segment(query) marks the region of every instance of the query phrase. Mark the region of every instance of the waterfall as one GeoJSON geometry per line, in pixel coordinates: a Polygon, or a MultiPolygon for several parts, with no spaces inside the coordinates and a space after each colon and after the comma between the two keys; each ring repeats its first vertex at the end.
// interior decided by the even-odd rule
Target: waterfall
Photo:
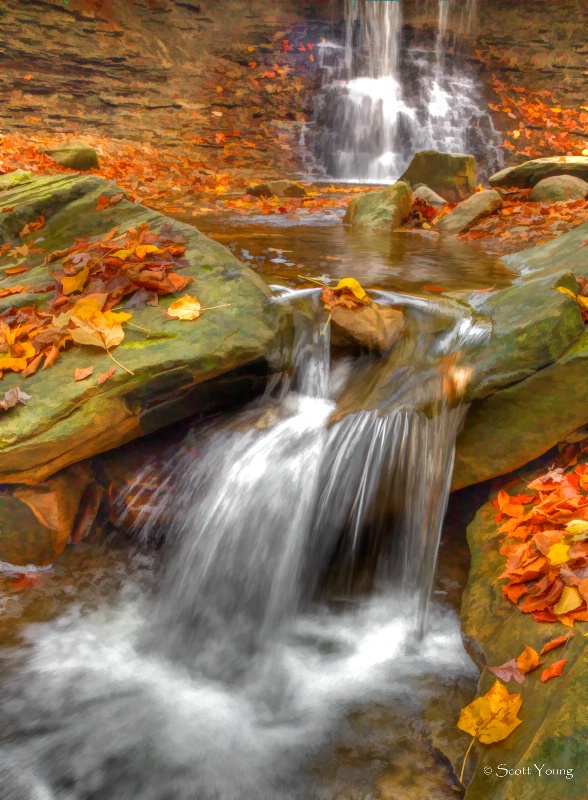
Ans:
{"type": "MultiPolygon", "coordinates": [[[[447,152],[473,152],[481,163],[481,172],[501,165],[501,157],[497,145],[499,140],[481,96],[480,86],[459,55],[461,39],[475,24],[476,0],[458,3],[453,0],[436,0],[436,23],[432,48],[414,32],[408,37],[403,27],[402,0],[345,0],[345,44],[340,48],[332,43],[324,43],[321,62],[324,66],[324,84],[315,105],[314,149],[328,177],[344,181],[384,183],[396,180],[403,173],[415,152],[432,148],[447,152]]],[[[424,18],[428,19],[429,3],[422,2],[419,7],[424,18]]]]}

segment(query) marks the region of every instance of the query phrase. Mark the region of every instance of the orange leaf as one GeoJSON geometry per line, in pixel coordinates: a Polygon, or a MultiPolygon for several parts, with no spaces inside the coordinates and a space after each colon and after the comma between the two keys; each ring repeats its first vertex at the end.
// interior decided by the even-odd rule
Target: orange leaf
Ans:
{"type": "Polygon", "coordinates": [[[568,659],[563,659],[553,663],[553,664],[542,672],[541,679],[543,683],[544,683],[552,678],[557,677],[562,675],[564,667],[568,659]]]}
{"type": "Polygon", "coordinates": [[[522,654],[517,658],[516,662],[517,666],[523,674],[525,674],[535,669],[545,662],[539,661],[539,655],[531,646],[526,646],[522,654]]]}
{"type": "Polygon", "coordinates": [[[94,365],[86,368],[76,368],[74,372],[74,381],[81,381],[87,378],[92,375],[94,370],[94,365]]]}
{"type": "Polygon", "coordinates": [[[544,645],[540,652],[540,656],[567,643],[573,636],[573,632],[562,635],[551,640],[544,645]]]}
{"type": "Polygon", "coordinates": [[[104,383],[107,380],[115,373],[115,368],[113,365],[107,372],[99,376],[96,383],[100,384],[104,383]]]}

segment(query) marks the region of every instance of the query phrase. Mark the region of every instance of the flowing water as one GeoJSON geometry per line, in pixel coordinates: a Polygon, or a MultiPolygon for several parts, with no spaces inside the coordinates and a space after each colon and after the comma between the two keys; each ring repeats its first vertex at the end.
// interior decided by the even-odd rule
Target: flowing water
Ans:
{"type": "Polygon", "coordinates": [[[457,615],[434,594],[437,553],[448,496],[456,435],[466,408],[444,390],[443,360],[459,359],[464,370],[490,334],[485,320],[467,317],[458,301],[397,292],[411,282],[410,267],[423,263],[421,281],[445,263],[447,281],[462,287],[509,279],[494,260],[482,261],[476,248],[451,270],[444,251],[412,243],[405,262],[372,242],[343,243],[339,226],[218,227],[207,232],[256,258],[257,249],[282,278],[267,274],[276,302],[291,310],[294,326],[279,355],[285,371],[270,381],[265,394],[244,410],[186,428],[184,438],[137,471],[136,486],[151,486],[148,505],[132,520],[133,547],[82,545],[69,551],[64,564],[91,552],[92,562],[76,573],[59,566],[47,572],[20,620],[7,604],[9,623],[0,628],[5,643],[0,707],[0,799],[14,800],[189,800],[366,799],[440,800],[454,795],[452,769],[430,744],[423,713],[440,694],[447,699],[445,729],[454,728],[450,698],[471,697],[475,671],[461,645],[457,615]],[[316,290],[297,291],[296,270],[320,275],[320,255],[328,248],[355,263],[357,273],[380,301],[403,309],[407,327],[402,343],[387,357],[331,357],[328,326],[316,290]]]}
{"type": "Polygon", "coordinates": [[[402,175],[415,152],[433,148],[446,152],[472,152],[478,157],[483,171],[500,168],[501,157],[496,145],[499,140],[482,97],[481,87],[461,53],[463,35],[476,26],[476,0],[461,3],[451,0],[422,1],[416,6],[426,24],[421,32],[416,28],[409,34],[404,26],[402,0],[345,0],[344,43],[339,43],[336,34],[332,41],[321,43],[320,54],[324,75],[323,88],[316,101],[313,147],[326,174],[338,180],[382,183],[394,181],[402,175]],[[432,30],[432,40],[425,35],[432,30]]]}

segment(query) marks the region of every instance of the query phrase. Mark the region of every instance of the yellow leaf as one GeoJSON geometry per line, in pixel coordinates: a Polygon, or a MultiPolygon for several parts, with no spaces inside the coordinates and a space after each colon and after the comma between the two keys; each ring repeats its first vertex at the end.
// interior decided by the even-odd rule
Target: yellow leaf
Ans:
{"type": "Polygon", "coordinates": [[[121,324],[107,318],[101,312],[97,312],[89,320],[85,320],[72,315],[71,320],[76,326],[70,330],[71,337],[76,343],[100,347],[107,350],[120,344],[124,338],[124,331],[121,324]]]}
{"type": "Polygon", "coordinates": [[[556,291],[568,295],[574,299],[576,299],[576,294],[574,293],[570,290],[564,287],[557,287],[556,291]]]}
{"type": "Polygon", "coordinates": [[[586,533],[588,533],[588,521],[582,520],[572,520],[566,524],[566,528],[567,532],[575,536],[586,533]]]}
{"type": "Polygon", "coordinates": [[[154,245],[140,245],[136,247],[134,252],[137,257],[143,260],[147,254],[155,254],[160,255],[164,253],[164,250],[154,245]]]}
{"type": "Polygon", "coordinates": [[[584,602],[577,588],[573,586],[565,586],[558,602],[553,608],[554,613],[557,615],[565,615],[579,607],[584,602]]]}
{"type": "Polygon", "coordinates": [[[76,275],[69,277],[64,277],[61,282],[63,289],[63,294],[68,295],[82,290],[85,284],[89,274],[89,267],[83,267],[76,275]]]}
{"type": "Polygon", "coordinates": [[[569,557],[568,552],[571,546],[559,543],[550,547],[547,553],[547,556],[550,562],[554,566],[559,566],[569,562],[569,557]]]}
{"type": "Polygon", "coordinates": [[[107,311],[102,314],[103,319],[108,326],[119,325],[131,319],[132,315],[126,312],[119,312],[107,311]]]}
{"type": "Polygon", "coordinates": [[[96,313],[101,311],[109,294],[105,293],[95,293],[87,295],[76,302],[72,308],[70,309],[69,314],[85,320],[89,319],[96,313]]]}
{"type": "Polygon", "coordinates": [[[582,155],[584,156],[588,156],[588,148],[587,148],[583,150],[582,151],[582,155]]]}
{"type": "Polygon", "coordinates": [[[490,744],[505,739],[522,721],[516,717],[522,703],[522,698],[520,694],[510,694],[506,688],[497,680],[487,694],[476,699],[462,710],[458,723],[458,727],[475,737],[484,744],[490,744]]]}
{"type": "Polygon", "coordinates": [[[198,300],[186,294],[181,298],[170,305],[167,310],[167,314],[172,317],[182,320],[193,320],[198,318],[201,313],[201,306],[198,300]]]}
{"type": "Polygon", "coordinates": [[[130,249],[123,249],[113,253],[111,257],[117,258],[122,260],[126,260],[126,258],[134,253],[134,250],[130,249]]]}
{"type": "Polygon", "coordinates": [[[588,310],[588,297],[579,294],[576,296],[576,300],[580,306],[584,309],[588,310]]]}
{"type": "Polygon", "coordinates": [[[539,655],[531,646],[525,646],[525,649],[521,655],[517,658],[516,663],[519,670],[525,674],[535,669],[544,662],[540,661],[539,655]]]}
{"type": "Polygon", "coordinates": [[[359,301],[367,305],[371,302],[365,291],[359,282],[353,278],[343,278],[335,288],[335,291],[344,288],[348,288],[359,301]]]}

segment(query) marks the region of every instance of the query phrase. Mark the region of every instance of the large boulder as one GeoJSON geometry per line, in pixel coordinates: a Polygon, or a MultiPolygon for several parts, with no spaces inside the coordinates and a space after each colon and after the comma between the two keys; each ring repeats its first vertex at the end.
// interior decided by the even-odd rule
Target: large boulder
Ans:
{"type": "MultiPolygon", "coordinates": [[[[507,738],[490,746],[475,744],[471,757],[475,770],[465,796],[467,800],[539,800],[584,800],[587,791],[584,778],[586,741],[588,734],[586,708],[588,704],[588,662],[585,657],[587,623],[576,623],[577,631],[563,653],[561,648],[542,656],[546,667],[562,657],[568,659],[562,676],[544,683],[540,679],[541,668],[527,676],[523,685],[511,681],[505,688],[522,696],[522,705],[518,717],[523,721],[507,738]],[[555,773],[546,770],[571,770],[572,778],[567,778],[565,772],[555,773]],[[543,769],[541,777],[534,764],[543,769]]],[[[478,512],[467,533],[471,556],[470,574],[462,605],[462,628],[468,650],[480,665],[498,666],[519,655],[527,644],[539,652],[549,639],[570,632],[561,624],[540,624],[529,614],[522,614],[502,595],[501,582],[495,581],[505,568],[505,557],[498,553],[501,539],[497,534],[496,507],[489,501],[478,512]]],[[[486,694],[497,678],[485,669],[480,677],[479,694],[486,694]]],[[[525,491],[527,483],[522,481],[507,488],[510,495],[525,491]]]]}
{"type": "Polygon", "coordinates": [[[559,175],[572,175],[588,182],[588,156],[555,156],[531,160],[514,167],[505,168],[489,178],[490,185],[494,187],[517,188],[532,188],[543,179],[559,175]]]}
{"type": "Polygon", "coordinates": [[[447,201],[428,186],[423,184],[417,187],[413,192],[413,200],[421,200],[433,207],[441,209],[447,204],[447,201]]]}
{"type": "Polygon", "coordinates": [[[523,274],[509,288],[481,295],[470,295],[469,299],[477,313],[487,316],[492,322],[493,331],[489,345],[481,351],[475,361],[474,373],[467,397],[471,403],[462,432],[458,438],[452,485],[455,489],[507,473],[539,456],[588,421],[588,339],[577,302],[568,293],[556,291],[559,287],[576,293],[578,277],[588,278],[588,262],[582,245],[588,238],[588,224],[584,224],[555,240],[504,258],[506,265],[523,274]]]}
{"type": "Polygon", "coordinates": [[[412,186],[422,183],[431,188],[448,202],[457,202],[469,196],[475,189],[475,180],[476,166],[474,156],[465,154],[444,153],[436,150],[426,150],[415,154],[408,168],[401,179],[406,181],[412,186]]]}
{"type": "Polygon", "coordinates": [[[346,224],[357,227],[370,228],[386,228],[390,230],[396,228],[406,219],[410,216],[412,205],[412,193],[406,182],[400,181],[383,189],[371,191],[357,196],[351,200],[347,208],[343,221],[346,224]]]}
{"type": "Polygon", "coordinates": [[[588,196],[588,183],[580,178],[569,175],[560,175],[543,179],[537,183],[531,192],[530,199],[533,202],[564,202],[587,198],[588,196]]]}
{"type": "Polygon", "coordinates": [[[51,159],[61,166],[70,169],[78,171],[86,171],[99,168],[99,162],[97,153],[93,148],[80,144],[71,143],[61,146],[61,147],[44,151],[51,159]]]}
{"type": "Polygon", "coordinates": [[[493,213],[502,207],[503,201],[499,193],[493,190],[483,190],[472,195],[460,203],[448,214],[441,219],[438,224],[439,229],[447,233],[456,234],[466,232],[481,220],[493,213]]]}
{"type": "MultiPolygon", "coordinates": [[[[5,372],[0,382],[0,395],[19,385],[31,399],[8,410],[2,417],[0,437],[0,482],[34,484],[44,480],[65,467],[198,412],[210,401],[205,390],[211,379],[244,368],[258,374],[273,346],[281,317],[264,282],[235,259],[229,251],[186,224],[173,222],[173,232],[184,239],[186,246],[182,275],[194,281],[187,289],[202,302],[202,307],[221,306],[190,322],[167,318],[164,311],[179,295],[161,296],[158,305],[132,309],[134,327],[125,327],[125,339],[112,353],[127,370],[115,365],[105,350],[87,345],[68,346],[53,365],[24,379],[20,373],[5,372]],[[74,381],[75,369],[94,366],[94,375],[86,380],[74,381]],[[112,377],[99,384],[97,377],[106,374],[112,366],[116,369],[112,377]]],[[[1,215],[0,234],[15,246],[31,242],[31,253],[4,254],[2,267],[26,264],[29,272],[0,280],[0,314],[13,306],[41,305],[54,295],[54,281],[47,279],[60,262],[42,265],[47,255],[67,248],[82,237],[102,237],[116,225],[121,233],[145,223],[151,231],[172,227],[171,221],[154,211],[125,200],[105,207],[98,197],[121,194],[117,187],[94,176],[63,175],[33,178],[0,194],[2,206],[15,209],[1,215]],[[19,239],[20,230],[43,214],[45,225],[33,234],[19,239]],[[15,286],[24,284],[34,289],[3,297],[15,286]],[[37,290],[52,285],[49,295],[37,290]]]]}

